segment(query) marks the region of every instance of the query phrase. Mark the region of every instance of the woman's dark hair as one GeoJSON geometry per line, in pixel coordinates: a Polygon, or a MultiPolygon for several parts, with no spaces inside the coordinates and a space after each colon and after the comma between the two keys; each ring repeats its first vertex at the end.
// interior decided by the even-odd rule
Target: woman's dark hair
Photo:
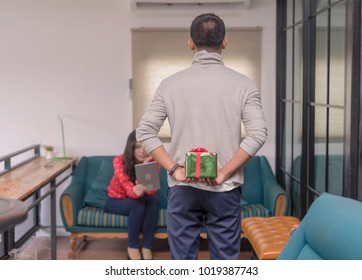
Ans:
{"type": "Polygon", "coordinates": [[[136,147],[137,142],[136,137],[136,131],[134,130],[129,134],[125,148],[123,156],[123,161],[125,172],[129,177],[132,182],[135,183],[136,181],[135,167],[136,161],[134,154],[134,151],[136,147]]]}
{"type": "Polygon", "coordinates": [[[211,13],[203,14],[196,17],[191,24],[190,33],[191,38],[197,48],[208,48],[217,49],[221,48],[222,43],[225,37],[225,26],[223,21],[219,17],[211,13]]]}

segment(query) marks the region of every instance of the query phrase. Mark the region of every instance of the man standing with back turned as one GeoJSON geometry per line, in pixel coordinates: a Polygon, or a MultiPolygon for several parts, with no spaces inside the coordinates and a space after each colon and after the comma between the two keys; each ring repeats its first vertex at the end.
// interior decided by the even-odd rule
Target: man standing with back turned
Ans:
{"type": "Polygon", "coordinates": [[[158,163],[164,167],[169,173],[168,210],[168,237],[172,259],[197,259],[199,248],[199,236],[203,225],[207,230],[207,238],[211,259],[238,259],[240,252],[240,201],[241,197],[240,186],[243,182],[243,172],[242,167],[264,144],[267,134],[266,124],[261,104],[259,91],[252,80],[224,66],[220,51],[227,46],[224,22],[215,14],[203,14],[193,20],[190,31],[191,39],[187,42],[194,55],[194,61],[190,67],[167,78],[161,82],[149,107],[145,113],[137,129],[137,139],[158,163]],[[218,164],[217,177],[213,179],[194,179],[186,178],[184,164],[186,152],[195,147],[204,147],[218,155],[218,164]],[[157,135],[167,116],[171,130],[171,140],[168,153],[157,135]],[[246,137],[241,139],[241,123],[245,126],[246,137]]]}

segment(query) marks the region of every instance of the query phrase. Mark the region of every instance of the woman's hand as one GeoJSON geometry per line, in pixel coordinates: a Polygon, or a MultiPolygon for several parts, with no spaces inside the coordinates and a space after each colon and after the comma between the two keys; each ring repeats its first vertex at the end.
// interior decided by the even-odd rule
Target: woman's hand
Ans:
{"type": "Polygon", "coordinates": [[[147,192],[147,188],[144,185],[140,184],[136,184],[133,188],[133,190],[137,196],[141,197],[142,196],[147,192]]]}
{"type": "Polygon", "coordinates": [[[150,155],[146,157],[143,162],[144,163],[151,162],[149,161],[153,160],[152,156],[150,155]]]}

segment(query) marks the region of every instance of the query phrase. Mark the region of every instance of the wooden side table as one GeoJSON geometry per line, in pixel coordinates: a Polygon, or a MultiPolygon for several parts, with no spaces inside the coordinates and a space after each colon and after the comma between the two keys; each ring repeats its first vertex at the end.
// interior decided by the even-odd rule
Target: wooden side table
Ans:
{"type": "MultiPolygon", "coordinates": [[[[50,198],[50,203],[51,255],[51,259],[57,259],[56,232],[56,191],[57,187],[67,180],[72,174],[73,169],[76,162],[77,158],[55,160],[50,162],[50,161],[43,157],[37,157],[20,166],[19,166],[8,171],[0,176],[0,197],[17,200],[21,203],[30,197],[36,195],[44,187],[49,184],[49,189],[35,198],[34,202],[26,208],[28,212],[34,207],[36,212],[40,203],[46,198],[50,198]],[[69,174],[64,174],[67,170],[69,174]]],[[[39,222],[38,221],[34,227],[36,229],[40,227],[39,222]]],[[[10,243],[14,242],[13,237],[11,237],[10,243]]],[[[10,207],[9,205],[5,205],[2,207],[10,207]]]]}

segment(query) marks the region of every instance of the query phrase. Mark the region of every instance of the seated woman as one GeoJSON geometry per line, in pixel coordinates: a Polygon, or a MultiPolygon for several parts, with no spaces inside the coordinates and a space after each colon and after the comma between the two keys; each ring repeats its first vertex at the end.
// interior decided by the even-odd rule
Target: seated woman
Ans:
{"type": "Polygon", "coordinates": [[[157,227],[159,203],[155,190],[148,191],[144,185],[136,183],[135,164],[148,162],[152,160],[151,156],[145,152],[141,145],[136,141],[135,130],[129,135],[123,155],[116,156],[113,161],[114,167],[114,175],[108,187],[108,198],[105,207],[106,212],[128,216],[127,222],[128,224],[128,231],[129,243],[127,248],[128,258],[133,260],[144,259],[152,259],[152,247],[153,237],[157,227]],[[143,239],[142,256],[140,251],[139,236],[141,231],[143,234],[143,239]]]}

